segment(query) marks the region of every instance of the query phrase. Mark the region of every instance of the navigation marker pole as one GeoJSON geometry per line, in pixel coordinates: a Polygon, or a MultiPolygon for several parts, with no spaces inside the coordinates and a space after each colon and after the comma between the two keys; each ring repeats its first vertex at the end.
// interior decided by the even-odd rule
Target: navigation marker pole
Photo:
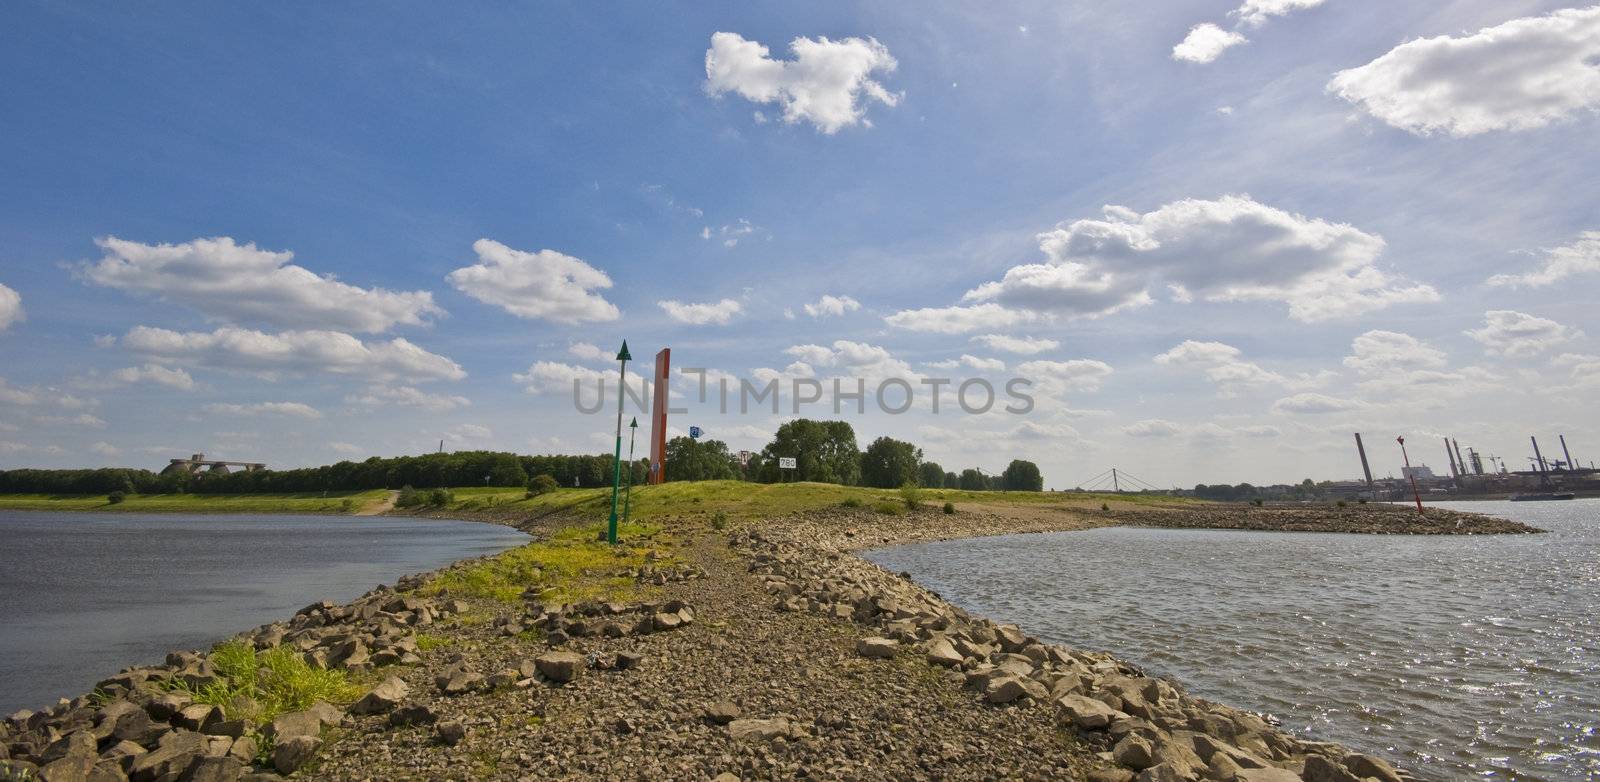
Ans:
{"type": "Polygon", "coordinates": [[[624,500],[623,523],[628,523],[630,514],[631,500],[631,487],[635,464],[634,457],[635,442],[638,425],[636,417],[633,417],[629,425],[630,431],[629,467],[627,483],[624,492],[624,500]]]}
{"type": "Polygon", "coordinates": [[[621,473],[621,423],[625,393],[626,364],[631,358],[625,339],[616,357],[620,364],[619,373],[619,397],[616,430],[614,460],[613,489],[611,497],[611,505],[607,533],[607,541],[614,546],[618,541],[617,535],[618,519],[617,507],[621,473]]]}
{"type": "Polygon", "coordinates": [[[1424,513],[1423,507],[1415,475],[1409,463],[1409,458],[1406,452],[1404,437],[1400,435],[1396,440],[1401,446],[1406,469],[1405,471],[1410,480],[1411,485],[1413,489],[1415,501],[1419,515],[1424,513]]]}

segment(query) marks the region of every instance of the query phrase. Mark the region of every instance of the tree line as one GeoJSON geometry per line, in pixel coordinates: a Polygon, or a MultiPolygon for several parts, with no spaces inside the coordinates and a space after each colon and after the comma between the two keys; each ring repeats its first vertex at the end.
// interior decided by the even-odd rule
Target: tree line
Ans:
{"type": "MultiPolygon", "coordinates": [[[[379,457],[308,468],[222,473],[157,472],[126,468],[63,470],[23,469],[0,471],[0,493],[103,494],[199,493],[204,494],[295,493],[411,488],[422,489],[477,486],[522,487],[544,475],[562,487],[609,487],[613,469],[613,455],[555,455],[532,456],[490,451],[462,451],[414,456],[379,457]]],[[[985,474],[974,467],[951,473],[935,462],[923,460],[923,451],[912,443],[881,436],[861,450],[849,422],[800,419],[783,423],[767,446],[742,463],[723,441],[674,437],[666,443],[666,479],[672,481],[732,479],[767,483],[807,481],[886,488],[915,484],[925,488],[957,488],[965,490],[1042,491],[1043,483],[1039,468],[1031,461],[1015,460],[1000,475],[985,474]],[[779,469],[779,458],[795,458],[795,469],[779,469]]],[[[648,475],[648,459],[628,464],[634,484],[644,483],[648,475]]]]}

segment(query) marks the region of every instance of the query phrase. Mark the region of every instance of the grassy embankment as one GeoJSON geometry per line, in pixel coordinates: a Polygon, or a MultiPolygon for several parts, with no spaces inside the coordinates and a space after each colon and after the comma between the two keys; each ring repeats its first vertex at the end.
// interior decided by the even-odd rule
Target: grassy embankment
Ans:
{"type": "Polygon", "coordinates": [[[389,494],[383,490],[370,491],[284,494],[254,494],[232,495],[188,494],[127,495],[121,503],[111,503],[106,495],[0,494],[0,510],[89,511],[164,513],[353,513],[384,500],[389,494]]]}

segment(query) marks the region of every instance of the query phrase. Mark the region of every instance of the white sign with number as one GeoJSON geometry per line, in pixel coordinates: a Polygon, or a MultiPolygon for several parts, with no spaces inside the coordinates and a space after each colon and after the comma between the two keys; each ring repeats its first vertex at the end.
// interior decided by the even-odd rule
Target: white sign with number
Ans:
{"type": "Polygon", "coordinates": [[[778,457],[778,466],[782,469],[795,469],[797,466],[797,460],[793,457],[778,457]]]}

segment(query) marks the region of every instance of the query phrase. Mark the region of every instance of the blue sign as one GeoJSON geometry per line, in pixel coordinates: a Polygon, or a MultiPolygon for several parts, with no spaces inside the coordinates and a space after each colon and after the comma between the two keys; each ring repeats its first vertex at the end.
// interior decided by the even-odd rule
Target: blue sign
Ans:
{"type": "Polygon", "coordinates": [[[689,434],[692,439],[698,439],[703,433],[702,429],[697,426],[691,426],[689,429],[689,434]]]}

